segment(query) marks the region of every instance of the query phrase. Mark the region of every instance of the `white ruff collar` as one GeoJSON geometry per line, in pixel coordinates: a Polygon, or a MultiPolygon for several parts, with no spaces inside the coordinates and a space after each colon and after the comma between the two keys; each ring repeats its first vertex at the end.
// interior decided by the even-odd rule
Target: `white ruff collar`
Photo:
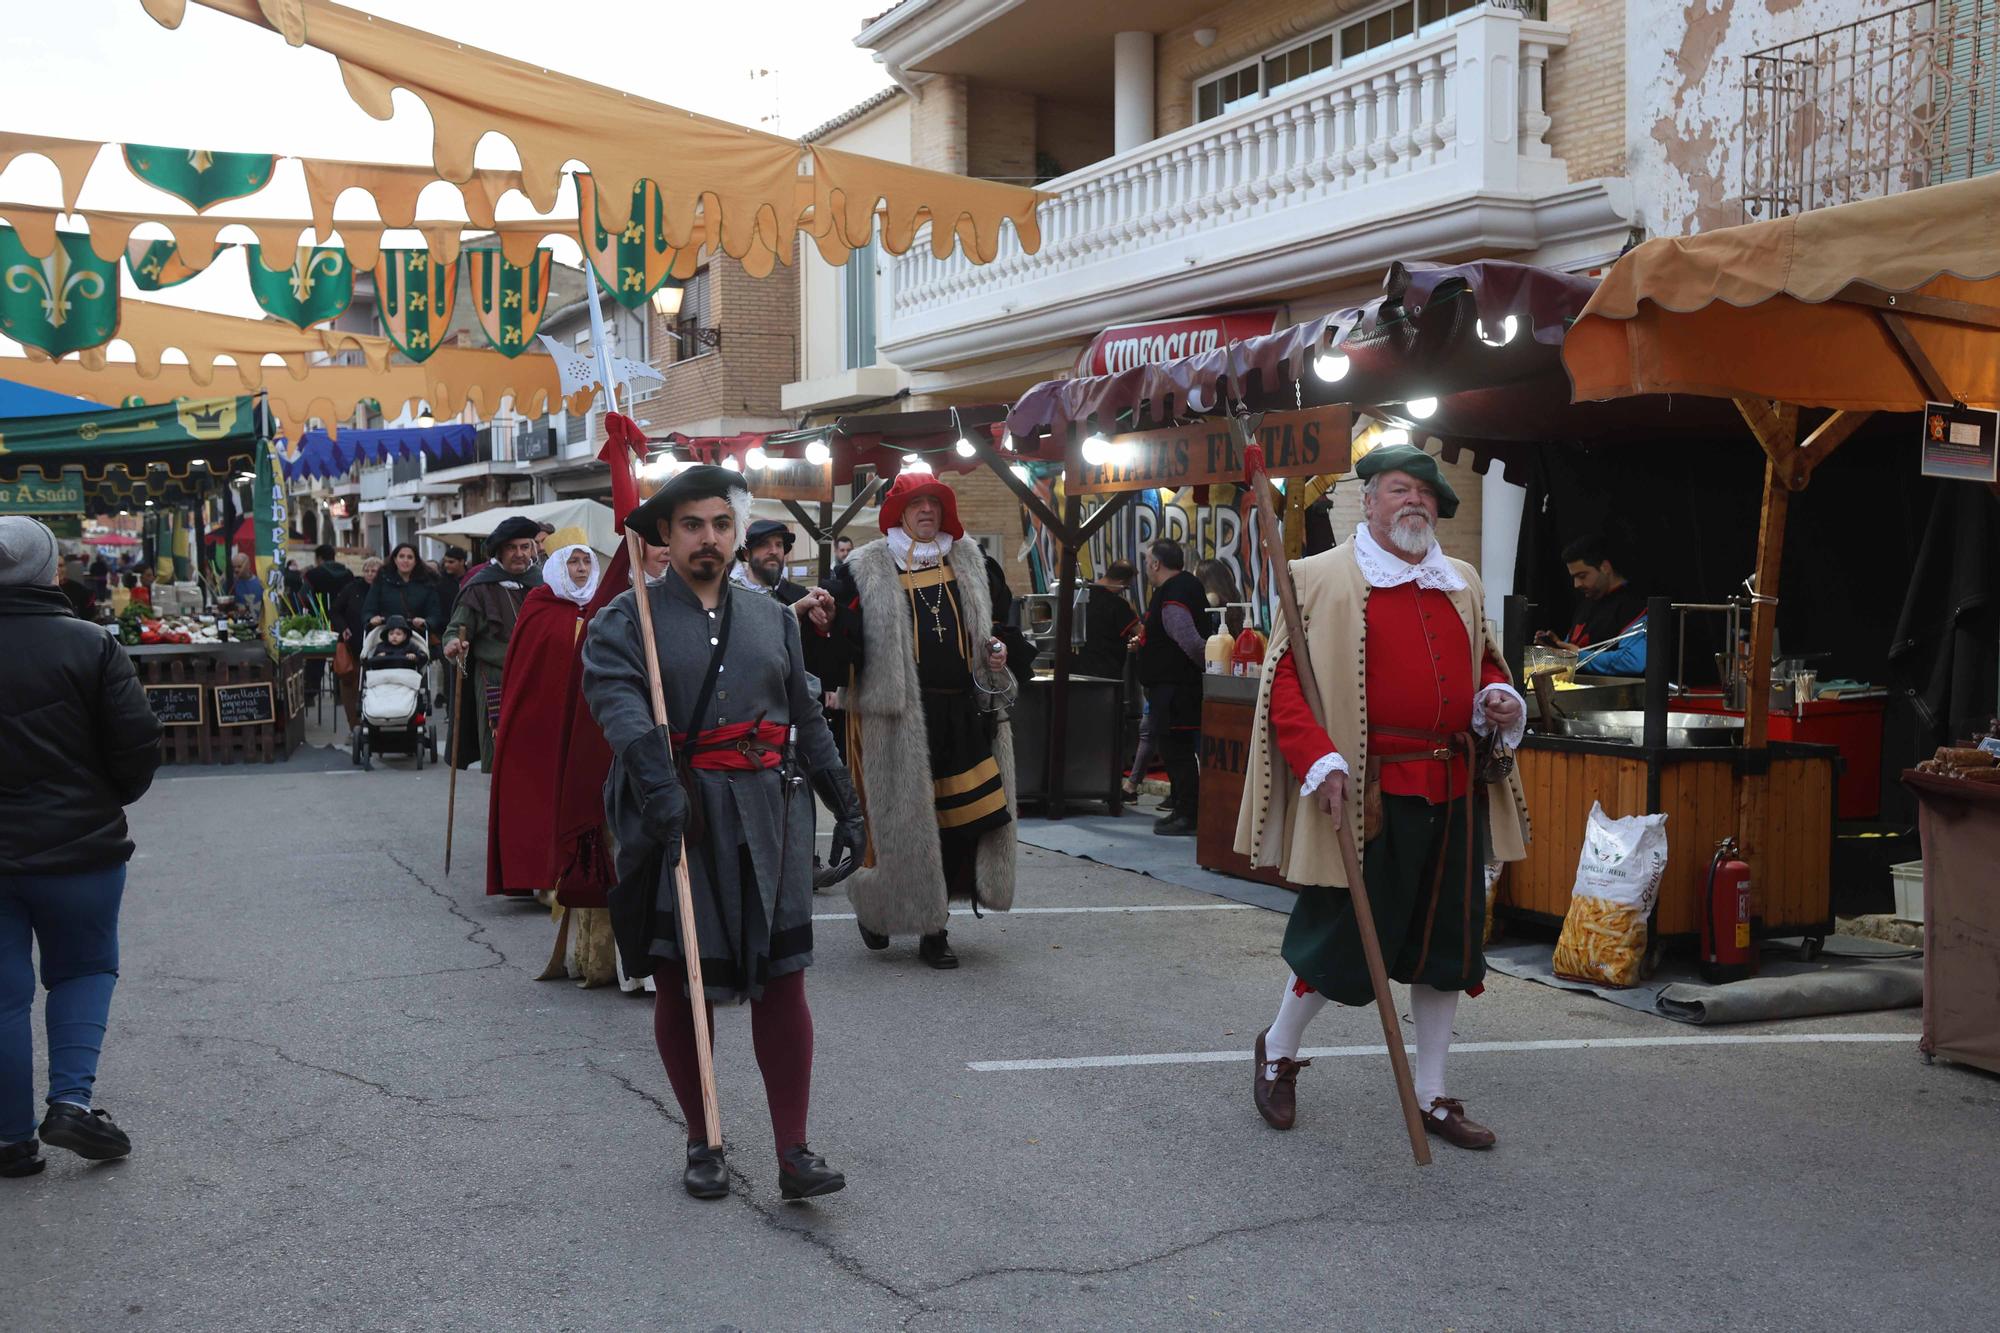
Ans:
{"type": "Polygon", "coordinates": [[[1357,527],[1352,544],[1356,561],[1366,581],[1376,589],[1391,588],[1414,582],[1423,587],[1446,592],[1460,591],[1468,586],[1463,577],[1454,569],[1435,540],[1422,561],[1412,564],[1383,548],[1372,535],[1365,523],[1357,527]]]}
{"type": "Polygon", "coordinates": [[[940,565],[947,559],[954,540],[950,533],[939,531],[933,540],[920,544],[916,544],[900,524],[888,529],[885,535],[898,567],[906,571],[940,565]]]}

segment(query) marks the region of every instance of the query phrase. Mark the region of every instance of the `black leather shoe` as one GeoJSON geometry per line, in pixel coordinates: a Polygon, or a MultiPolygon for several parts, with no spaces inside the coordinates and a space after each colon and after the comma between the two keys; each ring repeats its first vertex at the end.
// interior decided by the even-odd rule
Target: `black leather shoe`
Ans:
{"type": "Polygon", "coordinates": [[[890,940],[888,936],[873,931],[857,922],[860,934],[866,947],[872,951],[879,951],[885,949],[889,946],[890,940]]]}
{"type": "Polygon", "coordinates": [[[730,1193],[724,1149],[711,1147],[706,1142],[694,1142],[687,1145],[687,1164],[684,1176],[684,1187],[692,1197],[709,1200],[724,1198],[730,1193]]]}
{"type": "Polygon", "coordinates": [[[21,1178],[40,1173],[46,1167],[46,1161],[39,1154],[39,1141],[33,1137],[18,1143],[0,1146],[0,1178],[21,1178]]]}
{"type": "Polygon", "coordinates": [[[125,1157],[133,1151],[130,1139],[115,1123],[109,1113],[101,1109],[87,1110],[68,1103],[57,1102],[50,1104],[39,1131],[41,1141],[46,1144],[64,1148],[90,1160],[111,1160],[125,1157]]]}
{"type": "Polygon", "coordinates": [[[780,1185],[782,1199],[789,1201],[808,1199],[840,1191],[846,1184],[844,1174],[828,1166],[824,1159],[810,1150],[805,1144],[799,1144],[781,1155],[780,1185]]]}
{"type": "Polygon", "coordinates": [[[949,945],[948,932],[941,931],[920,937],[919,958],[933,968],[941,970],[956,969],[959,965],[958,957],[949,945]]]}
{"type": "Polygon", "coordinates": [[[1152,830],[1155,835],[1164,836],[1194,836],[1197,832],[1197,822],[1193,817],[1177,813],[1171,817],[1157,822],[1152,830]]]}

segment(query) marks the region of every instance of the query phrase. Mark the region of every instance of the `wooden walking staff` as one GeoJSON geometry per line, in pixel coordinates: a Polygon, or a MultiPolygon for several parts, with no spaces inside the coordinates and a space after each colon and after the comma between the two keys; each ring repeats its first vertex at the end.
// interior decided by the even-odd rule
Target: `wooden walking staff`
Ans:
{"type": "MultiPolygon", "coordinates": [[[[1413,1081],[1361,866],[1345,814],[1337,819],[1338,837],[1356,923],[1414,1157],[1418,1165],[1430,1165],[1431,1158],[1413,1081]]],[[[1289,650],[1301,689],[1316,723],[1325,726],[1324,710],[1311,665],[1297,596],[1270,492],[1263,449],[1254,442],[1260,415],[1230,417],[1231,431],[1244,456],[1246,477],[1257,507],[1264,553],[1271,570],[1289,640],[1289,650]]],[[[1352,774],[1349,781],[1361,780],[1361,774],[1352,774]]]]}
{"type": "Polygon", "coordinates": [[[461,653],[452,660],[458,679],[454,686],[451,719],[450,769],[448,798],[447,831],[444,855],[444,872],[448,877],[451,866],[455,812],[456,783],[459,771],[463,729],[463,720],[460,716],[465,699],[465,679],[468,673],[463,661],[467,630],[461,625],[459,637],[461,653]]]}

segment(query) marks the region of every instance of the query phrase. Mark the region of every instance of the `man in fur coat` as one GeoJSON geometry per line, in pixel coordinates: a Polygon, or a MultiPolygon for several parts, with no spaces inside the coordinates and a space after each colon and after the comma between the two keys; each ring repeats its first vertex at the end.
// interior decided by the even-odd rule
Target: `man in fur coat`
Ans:
{"type": "Polygon", "coordinates": [[[1008,600],[1005,586],[976,543],[965,541],[952,490],[928,472],[908,471],[899,476],[879,508],[883,538],[856,551],[828,577],[835,613],[828,630],[807,635],[809,663],[827,688],[840,688],[849,720],[848,753],[869,817],[873,854],[848,882],[862,936],[869,949],[885,949],[892,935],[919,935],[919,956],[934,969],[959,965],[946,931],[949,900],[968,901],[977,909],[1009,910],[1014,897],[1016,846],[1013,752],[1007,712],[1018,692],[1004,645],[995,636],[994,609],[1008,600]]]}
{"type": "Polygon", "coordinates": [[[1289,967],[1277,1015],[1255,1043],[1254,1101],[1266,1121],[1282,1131],[1295,1123],[1297,1057],[1306,1025],[1328,1001],[1364,1006],[1374,997],[1339,849],[1337,819],[1346,821],[1358,845],[1382,955],[1391,978],[1409,985],[1417,1056],[1416,1091],[1427,1131],[1464,1148],[1490,1148],[1496,1139],[1445,1092],[1444,1069],[1458,996],[1483,988],[1484,863],[1525,856],[1527,809],[1517,776],[1480,783],[1474,737],[1496,733],[1509,747],[1520,742],[1526,708],[1498,657],[1482,612],[1483,591],[1473,566],[1444,556],[1434,526],[1456,512],[1458,499],[1430,456],[1408,445],[1370,451],[1355,469],[1364,478],[1364,521],[1349,543],[1292,564],[1326,727],[1319,726],[1305,699],[1282,621],[1272,641],[1258,701],[1235,847],[1256,865],[1274,865],[1299,890],[1282,946],[1289,967]]]}
{"type": "Polygon", "coordinates": [[[860,804],[832,741],[802,660],[800,620],[773,599],[744,592],[725,576],[748,521],[750,495],[738,472],[699,465],[681,470],[629,515],[627,525],[668,552],[668,570],[644,587],[670,726],[657,726],[635,592],[621,592],[592,619],[583,650],[583,693],[614,758],[604,790],[606,818],[615,839],[618,878],[610,893],[613,928],[628,975],[659,974],[654,1021],[656,1043],[690,1136],[684,1187],[698,1199],[722,1198],[730,1189],[722,1148],[708,1146],[695,1034],[697,1018],[684,979],[686,949],[697,947],[708,1000],[749,1002],[756,1059],[765,1083],[784,1199],[804,1199],[842,1189],[845,1178],[805,1145],[814,1032],[803,983],[813,953],[813,806],[801,776],[835,815],[833,861],[851,863],[865,844],[860,804]],[[675,865],[686,855],[697,939],[684,939],[678,918],[675,865]]]}

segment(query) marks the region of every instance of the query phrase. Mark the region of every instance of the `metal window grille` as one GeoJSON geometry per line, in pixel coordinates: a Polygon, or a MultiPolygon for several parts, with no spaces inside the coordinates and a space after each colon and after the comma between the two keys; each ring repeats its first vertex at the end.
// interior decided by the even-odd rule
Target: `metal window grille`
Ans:
{"type": "Polygon", "coordinates": [[[1746,56],[1741,141],[1743,219],[1757,221],[1985,174],[2000,166],[2000,0],[1924,0],[1746,56]]]}

